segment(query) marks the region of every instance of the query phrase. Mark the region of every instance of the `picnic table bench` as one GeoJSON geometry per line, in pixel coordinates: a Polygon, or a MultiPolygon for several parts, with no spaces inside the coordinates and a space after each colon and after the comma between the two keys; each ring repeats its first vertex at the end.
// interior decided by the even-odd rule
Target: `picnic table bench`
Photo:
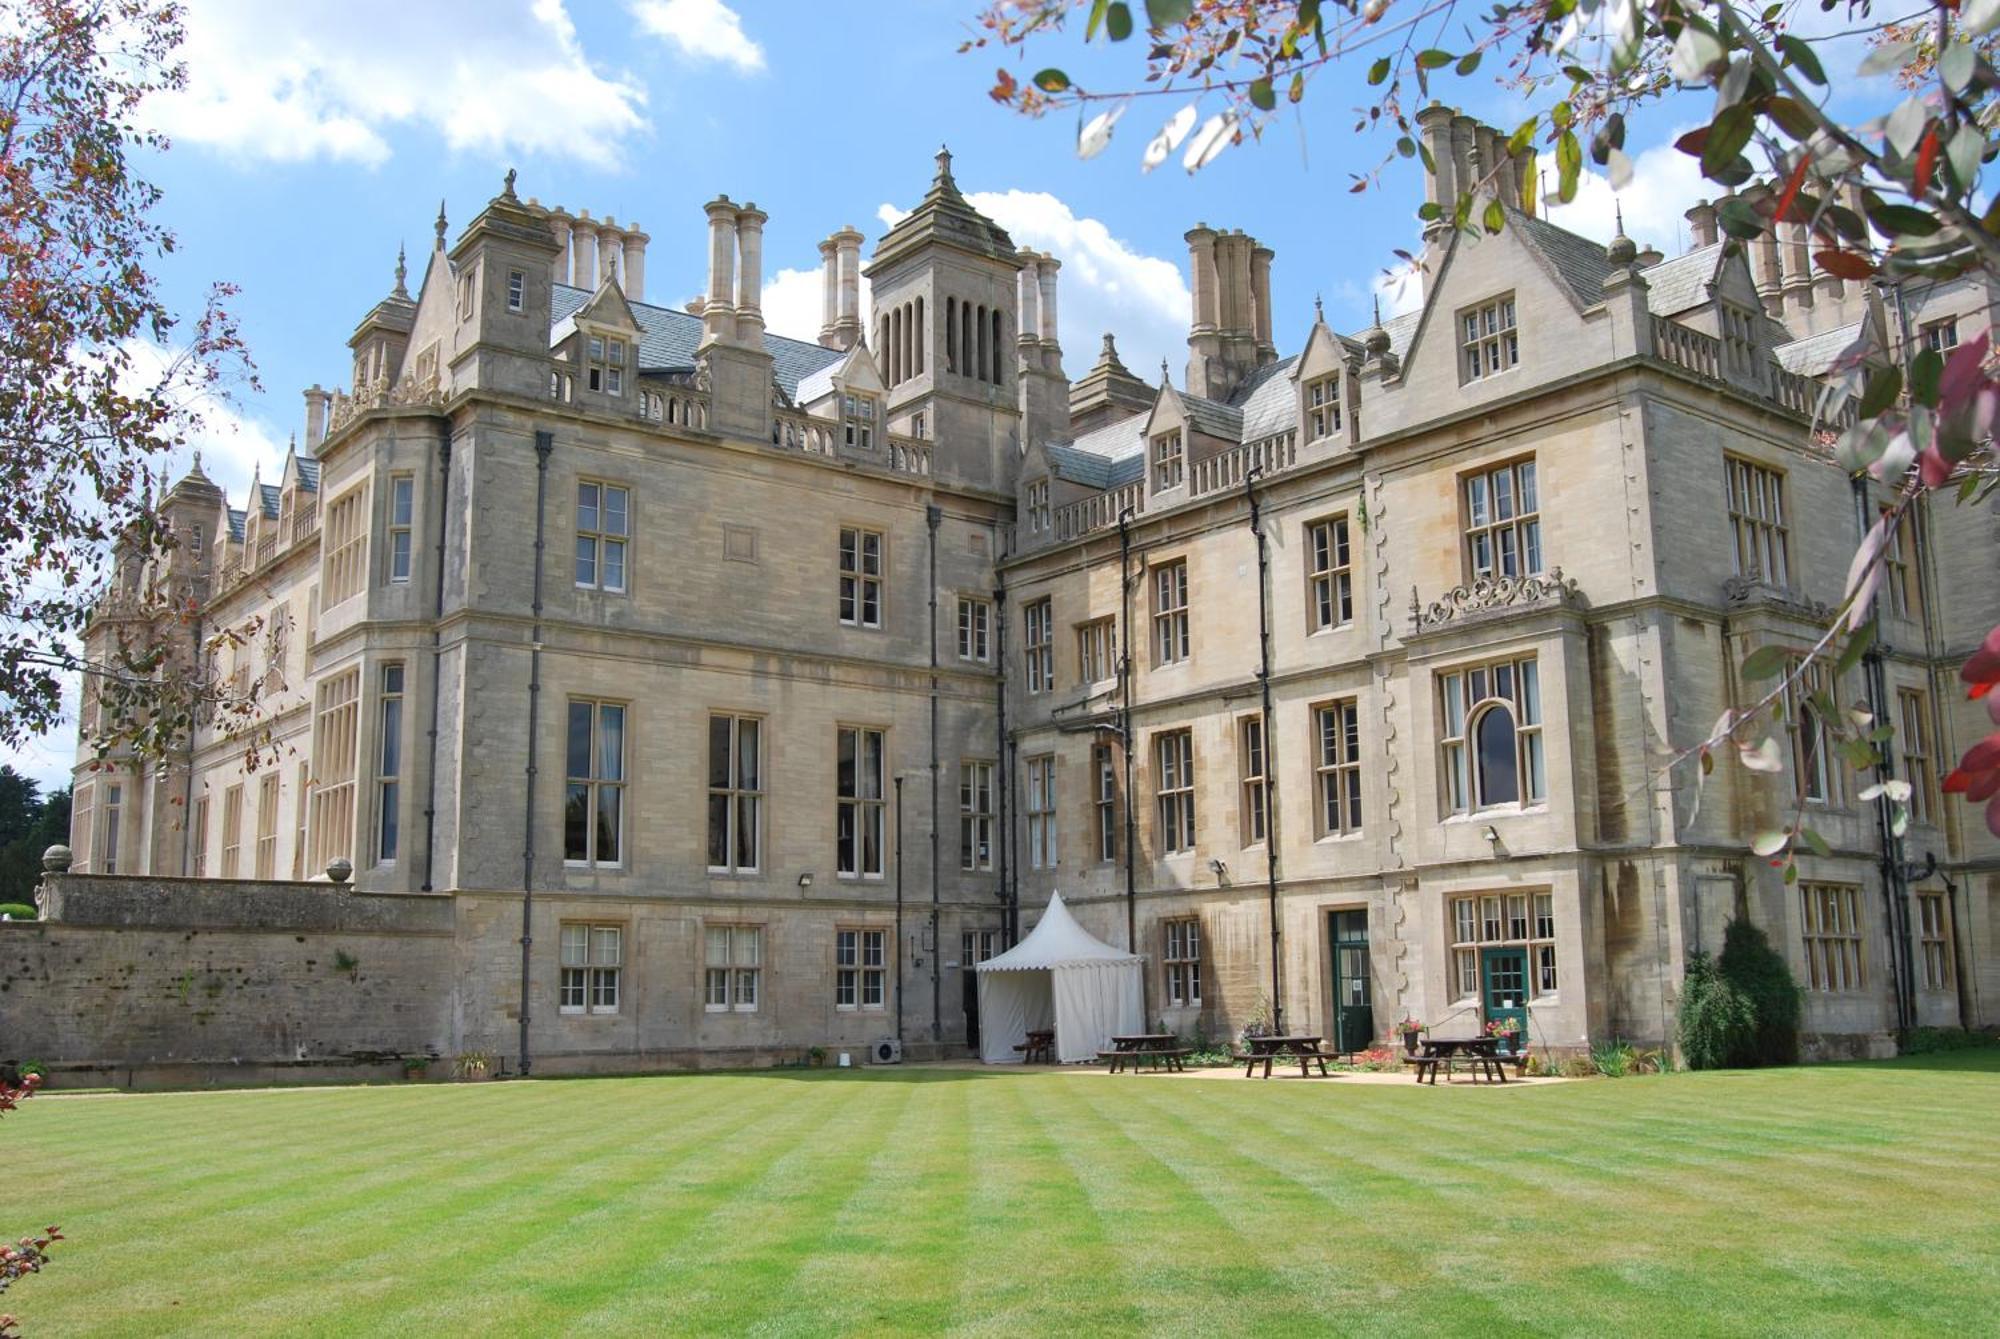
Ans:
{"type": "Polygon", "coordinates": [[[1117,1073],[1127,1069],[1138,1073],[1141,1060],[1151,1060],[1154,1071],[1164,1067],[1171,1072],[1184,1071],[1184,1061],[1191,1051],[1176,1045],[1178,1039],[1173,1033],[1158,1034],[1137,1034],[1111,1037],[1112,1049],[1097,1051],[1098,1059],[1109,1061],[1109,1072],[1117,1073]]]}
{"type": "Polygon", "coordinates": [[[1328,1075],[1326,1060],[1337,1057],[1337,1053],[1321,1050],[1319,1036],[1294,1035],[1290,1036],[1268,1036],[1245,1038],[1247,1053],[1243,1058],[1246,1063],[1245,1078],[1253,1077],[1259,1062],[1263,1065],[1263,1078],[1270,1078],[1274,1061],[1298,1059],[1302,1077],[1310,1077],[1309,1065],[1316,1062],[1321,1076],[1328,1075]]]}
{"type": "Polygon", "coordinates": [[[1426,1038],[1420,1053],[1404,1056],[1404,1063],[1413,1066],[1416,1082],[1435,1085],[1438,1073],[1442,1071],[1450,1083],[1451,1075],[1463,1067],[1470,1073],[1474,1083],[1478,1082],[1482,1074],[1490,1081],[1508,1082],[1496,1037],[1475,1037],[1471,1038],[1426,1038]]]}
{"type": "Polygon", "coordinates": [[[1023,1061],[1028,1064],[1039,1063],[1053,1063],[1053,1048],[1055,1034],[1053,1030],[1028,1031],[1024,1042],[1013,1046],[1014,1051],[1023,1053],[1023,1061]]]}

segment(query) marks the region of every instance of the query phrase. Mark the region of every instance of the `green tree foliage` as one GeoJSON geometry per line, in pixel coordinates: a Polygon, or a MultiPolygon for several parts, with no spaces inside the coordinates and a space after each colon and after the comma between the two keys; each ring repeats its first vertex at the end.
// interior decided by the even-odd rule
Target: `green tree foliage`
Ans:
{"type": "Polygon", "coordinates": [[[121,742],[156,753],[180,739],[212,687],[170,662],[162,631],[192,614],[186,592],[165,589],[154,561],[175,543],[154,512],[153,475],[200,425],[198,405],[239,377],[255,381],[220,285],[184,330],[162,297],[151,268],[176,242],[155,216],[162,193],[136,170],[167,143],[138,124],[145,99],[184,85],[182,9],[174,0],[0,0],[0,553],[0,741],[16,742],[59,723],[66,679],[87,677],[99,707],[89,720],[101,751],[121,742]],[[86,657],[81,634],[108,590],[116,553],[138,579],[115,592],[126,619],[86,657]]]}
{"type": "Polygon", "coordinates": [[[1779,1065],[1797,1062],[1802,996],[1785,958],[1773,949],[1763,931],[1742,917],[1729,923],[1715,968],[1720,980],[1742,997],[1754,1018],[1751,1033],[1732,1051],[1729,1063],[1735,1066],[1779,1065]]]}
{"type": "Polygon", "coordinates": [[[71,791],[67,788],[40,797],[38,783],[15,772],[11,767],[0,765],[0,904],[33,905],[35,889],[42,872],[41,857],[49,846],[68,843],[71,791]]]}
{"type": "Polygon", "coordinates": [[[1756,1021],[1749,1002],[1718,974],[1713,958],[1703,950],[1690,954],[1680,997],[1677,1026],[1678,1043],[1685,1063],[1691,1069],[1714,1069],[1729,1066],[1732,1057],[1751,1044],[1756,1033],[1756,1021]]]}

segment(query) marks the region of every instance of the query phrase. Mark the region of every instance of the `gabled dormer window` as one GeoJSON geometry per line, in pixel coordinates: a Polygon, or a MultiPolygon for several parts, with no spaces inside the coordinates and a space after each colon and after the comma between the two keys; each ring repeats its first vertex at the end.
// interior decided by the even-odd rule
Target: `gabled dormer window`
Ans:
{"type": "Polygon", "coordinates": [[[1519,344],[1514,296],[1510,294],[1462,313],[1463,379],[1468,382],[1485,379],[1514,368],[1519,362],[1519,344]]]}
{"type": "Polygon", "coordinates": [[[1049,530],[1051,525],[1050,490],[1049,481],[1045,478],[1028,483],[1026,491],[1028,531],[1037,534],[1049,530]]]}
{"type": "Polygon", "coordinates": [[[1181,433],[1178,429],[1152,437],[1151,444],[1154,491],[1159,492],[1179,486],[1184,480],[1184,453],[1181,433]]]}
{"type": "Polygon", "coordinates": [[[1749,372],[1755,370],[1755,346],[1753,318],[1747,310],[1723,303],[1720,308],[1720,324],[1727,363],[1732,371],[1749,372]]]}
{"type": "Polygon", "coordinates": [[[1343,425],[1339,395],[1341,378],[1336,374],[1310,381],[1305,388],[1307,441],[1321,440],[1338,434],[1343,425]]]}
{"type": "Polygon", "coordinates": [[[843,413],[846,445],[863,449],[872,449],[874,445],[874,434],[878,408],[875,398],[867,395],[848,394],[843,397],[843,413]]]}
{"type": "Polygon", "coordinates": [[[627,358],[628,343],[620,339],[590,336],[588,340],[586,385],[589,390],[621,397],[627,358]]]}

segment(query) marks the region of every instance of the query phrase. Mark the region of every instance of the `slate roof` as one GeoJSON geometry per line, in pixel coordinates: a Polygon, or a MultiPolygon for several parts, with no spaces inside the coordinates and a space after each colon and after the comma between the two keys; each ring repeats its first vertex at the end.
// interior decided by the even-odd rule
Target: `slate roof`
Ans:
{"type": "Polygon", "coordinates": [[[1706,304],[1710,299],[1709,289],[1719,269],[1724,243],[1717,242],[1655,265],[1643,272],[1648,285],[1648,307],[1654,316],[1670,317],[1706,304]]]}
{"type": "Polygon", "coordinates": [[[800,379],[794,398],[797,404],[806,405],[833,393],[835,376],[842,360],[837,356],[834,361],[800,379]]]}
{"type": "Polygon", "coordinates": [[[1115,488],[1144,477],[1144,430],[1148,415],[1141,413],[1107,424],[1077,438],[1070,444],[1051,444],[1044,448],[1054,473],[1060,478],[1098,489],[1115,488]]]}
{"type": "MultiPolygon", "coordinates": [[[[639,363],[641,372],[694,367],[703,327],[701,319],[684,311],[637,302],[628,303],[641,328],[639,363]]],[[[801,380],[840,361],[845,355],[840,351],[766,332],[763,341],[765,349],[774,358],[773,375],[779,386],[796,400],[801,380]]],[[[568,319],[590,299],[591,291],[556,283],[552,293],[552,325],[568,319]]]]}
{"type": "Polygon", "coordinates": [[[1808,376],[1820,376],[1830,370],[1843,352],[1863,336],[1866,329],[1866,322],[1858,322],[1777,346],[1773,352],[1780,365],[1792,373],[1808,376]]]}
{"type": "Polygon", "coordinates": [[[233,542],[241,543],[245,540],[247,515],[244,510],[233,508],[227,508],[229,538],[233,542]]]}
{"type": "Polygon", "coordinates": [[[299,474],[299,485],[304,491],[316,493],[319,489],[320,471],[320,463],[311,457],[300,455],[296,461],[299,474]]]}
{"type": "Polygon", "coordinates": [[[1180,392],[1179,396],[1186,419],[1190,427],[1207,435],[1233,442],[1241,441],[1244,418],[1242,409],[1232,404],[1180,392]]]}
{"type": "Polygon", "coordinates": [[[1604,284],[1610,269],[1605,248],[1597,243],[1539,218],[1509,209],[1508,220],[1530,247],[1545,263],[1553,275],[1582,308],[1602,302],[1604,284]]]}
{"type": "Polygon", "coordinates": [[[1240,440],[1246,443],[1258,440],[1296,425],[1298,415],[1293,383],[1288,374],[1297,362],[1299,355],[1290,355],[1259,368],[1230,399],[1230,404],[1241,410],[1240,440]]]}
{"type": "Polygon", "coordinates": [[[263,515],[268,519],[275,519],[280,516],[281,488],[277,485],[259,483],[258,488],[260,505],[263,515]]]}

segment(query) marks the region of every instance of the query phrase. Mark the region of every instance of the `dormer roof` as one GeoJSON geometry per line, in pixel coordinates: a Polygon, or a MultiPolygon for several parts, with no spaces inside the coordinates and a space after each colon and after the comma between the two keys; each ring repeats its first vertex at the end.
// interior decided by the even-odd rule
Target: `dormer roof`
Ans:
{"type": "MultiPolygon", "coordinates": [[[[696,353],[704,331],[701,319],[684,311],[627,300],[626,304],[639,333],[639,369],[641,373],[691,369],[697,364],[696,353]]],[[[768,333],[763,336],[763,347],[773,360],[773,379],[786,395],[796,398],[801,378],[843,359],[843,351],[768,333]]],[[[552,320],[557,324],[576,314],[594,296],[591,292],[564,284],[552,286],[552,320]]]]}

